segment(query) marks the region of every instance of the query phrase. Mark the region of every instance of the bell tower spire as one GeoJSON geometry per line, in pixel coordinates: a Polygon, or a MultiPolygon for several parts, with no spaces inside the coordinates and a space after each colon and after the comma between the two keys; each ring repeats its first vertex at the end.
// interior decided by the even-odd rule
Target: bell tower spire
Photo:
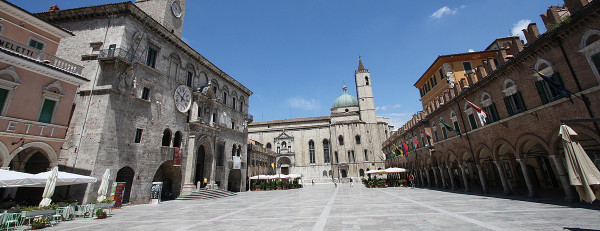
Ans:
{"type": "Polygon", "coordinates": [[[355,76],[357,95],[358,100],[359,104],[360,114],[360,119],[367,123],[375,123],[377,122],[373,97],[370,74],[368,69],[365,69],[360,56],[359,57],[359,61],[358,68],[355,72],[355,76]]]}
{"type": "Polygon", "coordinates": [[[186,4],[186,0],[135,0],[135,5],[137,6],[146,13],[172,33],[181,38],[182,36],[182,32],[184,19],[186,4]]]}

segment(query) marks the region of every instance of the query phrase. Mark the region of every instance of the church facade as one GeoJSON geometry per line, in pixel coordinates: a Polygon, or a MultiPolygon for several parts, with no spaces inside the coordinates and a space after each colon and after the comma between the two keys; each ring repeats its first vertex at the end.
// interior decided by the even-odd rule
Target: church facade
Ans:
{"type": "Polygon", "coordinates": [[[345,85],[342,94],[334,102],[329,116],[254,122],[248,125],[248,138],[261,142],[266,148],[276,152],[277,172],[283,174],[302,174],[305,182],[330,182],[334,179],[346,181],[350,178],[357,180],[365,175],[368,170],[384,168],[384,164],[380,158],[383,142],[394,128],[388,124],[390,119],[376,116],[372,88],[372,83],[369,71],[364,67],[360,59],[358,68],[355,72],[355,78],[357,98],[347,93],[347,89],[345,85]]]}
{"type": "MultiPolygon", "coordinates": [[[[92,82],[81,86],[75,100],[73,115],[58,164],[62,171],[70,171],[99,178],[107,168],[111,170],[111,182],[125,182],[124,203],[148,203],[152,182],[163,182],[163,199],[169,199],[198,190],[198,186],[235,191],[245,190],[247,141],[248,100],[252,92],[181,40],[186,0],[138,0],[134,3],[127,2],[40,13],[37,16],[76,34],[60,45],[58,53],[73,62],[85,67],[82,75],[92,82]]],[[[68,195],[84,195],[84,203],[94,200],[100,183],[84,187],[71,187],[68,195]]]]}

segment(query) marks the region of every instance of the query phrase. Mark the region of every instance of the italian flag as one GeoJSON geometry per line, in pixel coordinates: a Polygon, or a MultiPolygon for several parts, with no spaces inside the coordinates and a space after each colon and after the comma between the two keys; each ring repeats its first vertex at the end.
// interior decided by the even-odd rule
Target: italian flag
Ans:
{"type": "Polygon", "coordinates": [[[470,106],[477,111],[477,114],[480,120],[481,125],[484,126],[485,126],[485,123],[487,116],[490,114],[488,113],[474,104],[468,100],[465,99],[470,106]]]}

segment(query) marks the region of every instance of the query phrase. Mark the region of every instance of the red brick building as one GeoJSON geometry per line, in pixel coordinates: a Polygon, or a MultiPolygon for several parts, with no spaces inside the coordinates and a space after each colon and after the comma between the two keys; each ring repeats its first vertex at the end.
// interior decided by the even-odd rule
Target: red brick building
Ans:
{"type": "Polygon", "coordinates": [[[506,55],[505,50],[499,50],[494,65],[488,59],[466,76],[467,81],[455,85],[436,98],[435,103],[427,105],[384,143],[384,152],[390,154],[404,141],[410,146],[418,139],[416,150],[408,152],[408,157],[397,156],[386,161],[386,167],[403,167],[411,170],[421,186],[451,188],[455,190],[548,197],[564,197],[567,201],[576,200],[577,194],[569,184],[564,162],[564,155],[558,134],[560,125],[564,122],[573,128],[579,135],[578,139],[596,166],[600,168],[600,130],[598,122],[587,122],[600,116],[600,1],[567,1],[564,7],[550,7],[546,15],[541,15],[549,31],[540,35],[535,24],[531,24],[524,32],[527,39],[526,45],[515,39],[509,44],[512,57],[506,55]],[[538,75],[538,71],[558,82],[574,95],[570,99],[565,98],[538,75]],[[468,104],[467,100],[489,112],[485,124],[479,119],[475,110],[468,104]],[[451,131],[441,121],[449,125],[459,133],[451,131]]]}

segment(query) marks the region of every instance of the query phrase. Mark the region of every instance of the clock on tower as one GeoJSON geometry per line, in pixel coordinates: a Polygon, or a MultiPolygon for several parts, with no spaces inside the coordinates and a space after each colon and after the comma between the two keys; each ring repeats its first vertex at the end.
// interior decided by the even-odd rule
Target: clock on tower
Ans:
{"type": "Polygon", "coordinates": [[[186,0],[136,0],[135,4],[146,13],[174,34],[181,38],[183,26],[185,12],[186,0]]]}

